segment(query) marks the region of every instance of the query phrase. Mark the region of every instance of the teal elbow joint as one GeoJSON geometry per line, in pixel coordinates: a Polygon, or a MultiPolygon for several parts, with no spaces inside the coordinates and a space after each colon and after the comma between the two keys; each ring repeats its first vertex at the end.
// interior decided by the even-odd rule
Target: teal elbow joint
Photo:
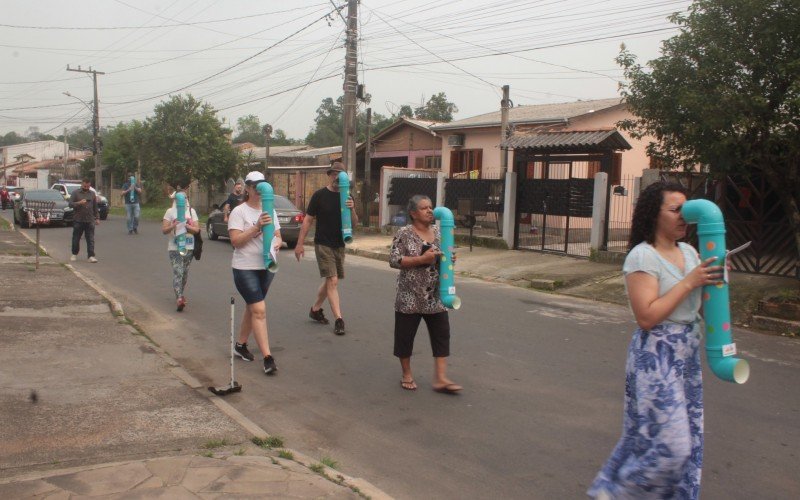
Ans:
{"type": "Polygon", "coordinates": [[[453,253],[454,249],[454,234],[455,222],[451,210],[445,207],[437,207],[433,212],[434,218],[440,221],[441,243],[441,248],[442,254],[439,261],[439,285],[440,299],[445,307],[456,310],[461,307],[461,299],[455,294],[453,253]]]}
{"type": "MultiPolygon", "coordinates": [[[[706,353],[709,366],[715,375],[723,380],[741,384],[747,382],[750,370],[747,361],[735,357],[736,347],[732,337],[728,282],[704,286],[702,292],[702,302],[706,328],[706,353]]],[[[687,201],[682,208],[682,216],[688,224],[697,224],[700,258],[704,261],[712,257],[717,257],[716,265],[726,265],[725,226],[722,213],[718,206],[709,200],[699,199],[687,201]]]]}
{"type": "Polygon", "coordinates": [[[341,230],[344,243],[349,244],[353,241],[352,223],[351,212],[346,203],[350,196],[350,180],[348,174],[345,172],[339,172],[338,177],[338,183],[340,200],[341,216],[341,230]]]}
{"type": "MultiPolygon", "coordinates": [[[[264,265],[267,270],[274,273],[278,271],[278,263],[272,259],[271,250],[271,246],[275,231],[274,221],[268,225],[261,228],[262,232],[263,254],[264,265]]],[[[262,213],[268,213],[270,217],[274,217],[274,192],[272,187],[267,181],[262,181],[255,185],[260,196],[262,208],[262,213]]]]}
{"type": "MultiPolygon", "coordinates": [[[[181,192],[175,193],[176,213],[176,219],[181,223],[186,223],[186,210],[187,202],[185,193],[181,192]]],[[[175,241],[178,251],[181,256],[185,256],[189,253],[186,247],[186,235],[185,228],[183,232],[175,237],[175,241]]]]}

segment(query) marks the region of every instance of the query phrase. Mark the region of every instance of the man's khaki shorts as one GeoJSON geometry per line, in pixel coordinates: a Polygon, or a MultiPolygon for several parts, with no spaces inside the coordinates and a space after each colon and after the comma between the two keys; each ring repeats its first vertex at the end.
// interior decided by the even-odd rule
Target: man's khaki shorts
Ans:
{"type": "Polygon", "coordinates": [[[315,252],[321,278],[325,278],[337,276],[340,279],[344,279],[344,270],[345,248],[334,248],[323,245],[315,244],[315,252]]]}

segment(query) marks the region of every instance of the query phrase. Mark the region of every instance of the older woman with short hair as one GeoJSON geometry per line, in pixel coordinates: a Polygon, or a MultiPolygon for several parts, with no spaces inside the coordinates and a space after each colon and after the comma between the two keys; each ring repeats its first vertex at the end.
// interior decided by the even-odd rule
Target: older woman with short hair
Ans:
{"type": "Polygon", "coordinates": [[[439,228],[434,224],[433,205],[428,196],[416,195],[409,200],[407,211],[411,223],[397,231],[392,244],[390,254],[390,266],[400,270],[397,280],[397,291],[395,307],[394,353],[400,360],[402,372],[401,387],[406,390],[415,390],[417,386],[412,373],[410,364],[414,340],[420,322],[424,320],[428,329],[434,358],[434,391],[451,394],[457,393],[463,388],[446,377],[447,358],[450,354],[450,327],[448,313],[439,296],[439,272],[437,264],[441,253],[439,228]]]}

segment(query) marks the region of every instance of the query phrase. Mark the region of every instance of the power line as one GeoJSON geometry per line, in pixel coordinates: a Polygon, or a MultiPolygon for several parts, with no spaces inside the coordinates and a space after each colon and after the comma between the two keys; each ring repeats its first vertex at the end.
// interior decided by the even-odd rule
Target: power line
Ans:
{"type": "MultiPolygon", "coordinates": [[[[192,22],[180,22],[172,24],[165,24],[146,27],[154,29],[201,25],[226,22],[259,17],[284,13],[300,10],[305,10],[325,4],[317,4],[309,6],[294,8],[230,18],[211,20],[192,22]]],[[[143,28],[143,26],[117,26],[113,27],[71,26],[46,26],[24,25],[13,25],[0,23],[0,27],[16,29],[53,30],[135,30],[143,28]]],[[[139,8],[135,9],[147,13],[139,8]]],[[[136,8],[126,4],[129,7],[136,8]]]]}
{"type": "Polygon", "coordinates": [[[324,16],[320,17],[284,38],[264,49],[228,67],[202,79],[186,85],[180,88],[144,99],[113,103],[107,103],[110,104],[128,104],[150,100],[166,96],[186,89],[192,86],[202,83],[218,76],[264,53],[285,41],[304,31],[321,20],[326,18],[331,13],[329,12],[324,16]]]}
{"type": "Polygon", "coordinates": [[[496,85],[466,70],[443,58],[420,44],[400,31],[383,18],[380,14],[373,10],[373,13],[386,24],[402,36],[420,48],[421,48],[430,54],[436,57],[441,61],[470,76],[479,80],[496,89],[496,85]]]}

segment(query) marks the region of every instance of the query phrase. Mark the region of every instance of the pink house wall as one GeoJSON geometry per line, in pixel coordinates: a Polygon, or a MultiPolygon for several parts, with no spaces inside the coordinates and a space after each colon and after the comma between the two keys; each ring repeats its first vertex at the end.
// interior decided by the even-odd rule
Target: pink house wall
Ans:
{"type": "MultiPolygon", "coordinates": [[[[483,173],[488,177],[496,177],[501,171],[500,128],[496,126],[477,129],[469,129],[440,131],[442,138],[442,171],[450,175],[450,154],[455,149],[483,149],[483,173]],[[456,148],[448,145],[448,137],[458,133],[465,135],[464,147],[456,148]]],[[[617,128],[616,123],[624,119],[633,118],[625,105],[621,105],[571,119],[569,125],[563,130],[574,131],[592,130],[617,128]]],[[[649,159],[646,154],[646,146],[655,139],[648,137],[640,139],[634,139],[625,131],[617,129],[633,148],[622,152],[622,177],[640,176],[643,169],[649,168],[649,159]]],[[[513,152],[509,151],[509,163],[513,162],[513,152]]]]}
{"type": "Polygon", "coordinates": [[[648,137],[640,139],[634,139],[627,132],[616,127],[616,123],[622,120],[634,118],[625,105],[620,105],[570,120],[569,126],[564,130],[573,131],[595,130],[606,128],[616,128],[625,139],[633,148],[622,152],[622,177],[641,176],[643,169],[649,168],[649,158],[646,153],[646,146],[655,139],[648,137]]]}

